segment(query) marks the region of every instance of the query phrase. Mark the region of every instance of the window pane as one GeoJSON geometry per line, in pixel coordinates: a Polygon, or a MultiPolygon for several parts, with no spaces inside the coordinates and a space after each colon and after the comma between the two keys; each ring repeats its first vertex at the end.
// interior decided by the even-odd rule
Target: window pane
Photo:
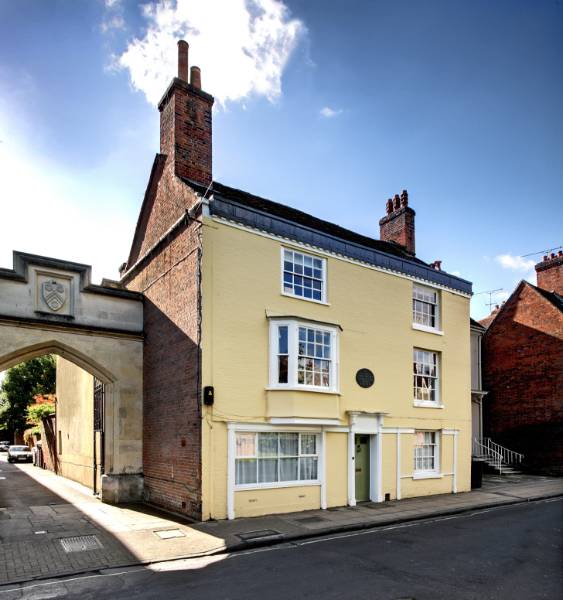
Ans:
{"type": "Polygon", "coordinates": [[[279,326],[278,329],[278,354],[288,354],[288,326],[279,326]]]}
{"type": "Polygon", "coordinates": [[[318,477],[317,471],[318,473],[318,459],[315,457],[305,457],[300,459],[300,480],[316,480],[318,477]]]}
{"type": "Polygon", "coordinates": [[[278,456],[278,433],[258,433],[258,457],[278,456]]]}
{"type": "Polygon", "coordinates": [[[257,470],[256,459],[236,459],[236,476],[235,478],[236,484],[246,484],[257,483],[257,470]]]}
{"type": "Polygon", "coordinates": [[[269,483],[278,481],[278,462],[277,458],[269,458],[265,459],[258,459],[258,483],[269,483]]]}
{"type": "Polygon", "coordinates": [[[251,457],[256,455],[256,433],[236,433],[236,457],[251,457]]]}
{"type": "Polygon", "coordinates": [[[317,439],[315,434],[301,434],[301,454],[305,455],[309,455],[316,454],[316,439],[317,439]]]}
{"type": "Polygon", "coordinates": [[[298,456],[299,452],[299,433],[280,433],[280,456],[298,456]]]}
{"type": "Polygon", "coordinates": [[[288,355],[283,355],[278,357],[278,383],[288,383],[288,355]]]}
{"type": "Polygon", "coordinates": [[[281,458],[280,461],[280,481],[298,481],[298,458],[281,458]]]}

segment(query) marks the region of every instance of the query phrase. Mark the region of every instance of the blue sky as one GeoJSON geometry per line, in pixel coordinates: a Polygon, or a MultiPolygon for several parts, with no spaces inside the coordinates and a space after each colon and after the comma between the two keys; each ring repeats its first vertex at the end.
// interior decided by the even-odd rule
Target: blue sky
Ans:
{"type": "MultiPolygon", "coordinates": [[[[190,62],[200,64],[204,89],[217,97],[214,119],[214,179],[296,207],[376,238],[386,198],[406,188],[417,215],[417,255],[426,260],[442,259],[444,268],[474,282],[475,292],[504,287],[500,302],[523,277],[535,282],[532,264],[542,256],[521,256],[563,244],[563,3],[559,0],[434,1],[284,0],[180,0],[168,3],[115,0],[0,0],[0,266],[11,266],[12,248],[93,264],[95,279],[117,276],[117,266],[125,260],[154,154],[158,151],[158,112],[153,105],[175,70],[175,39],[184,34],[190,43],[190,62]]],[[[486,295],[475,295],[471,313],[478,318],[487,314],[486,295]]]]}

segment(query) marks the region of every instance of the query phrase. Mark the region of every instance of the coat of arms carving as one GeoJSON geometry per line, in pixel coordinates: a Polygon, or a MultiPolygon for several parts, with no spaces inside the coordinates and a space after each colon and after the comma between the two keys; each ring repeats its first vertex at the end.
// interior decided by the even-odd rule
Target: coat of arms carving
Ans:
{"type": "Polygon", "coordinates": [[[54,280],[43,281],[41,288],[42,288],[42,297],[49,308],[54,311],[58,311],[64,306],[66,299],[66,291],[63,285],[54,280]]]}

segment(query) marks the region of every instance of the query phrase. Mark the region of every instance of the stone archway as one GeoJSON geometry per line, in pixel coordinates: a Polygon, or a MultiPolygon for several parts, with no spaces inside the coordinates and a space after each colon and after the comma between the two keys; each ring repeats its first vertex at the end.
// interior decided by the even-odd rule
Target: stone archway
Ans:
{"type": "Polygon", "coordinates": [[[56,354],[77,365],[104,383],[106,388],[105,429],[105,473],[102,479],[101,499],[111,502],[127,502],[142,499],[142,376],[143,348],[142,325],[142,300],[140,295],[120,288],[116,283],[104,281],[100,287],[90,283],[90,267],[84,265],[18,253],[14,253],[14,270],[0,269],[0,372],[20,362],[45,354],[56,354]],[[59,291],[57,302],[47,303],[52,298],[46,292],[59,291]]]}

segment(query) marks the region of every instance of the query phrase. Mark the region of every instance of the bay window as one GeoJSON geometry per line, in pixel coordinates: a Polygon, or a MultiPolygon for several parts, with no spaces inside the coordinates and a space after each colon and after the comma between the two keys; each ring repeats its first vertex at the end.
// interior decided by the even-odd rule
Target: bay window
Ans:
{"type": "Polygon", "coordinates": [[[335,391],[337,387],[337,337],[336,328],[327,326],[296,321],[276,320],[272,319],[270,323],[270,388],[305,388],[323,391],[335,391]]]}
{"type": "Polygon", "coordinates": [[[290,483],[317,483],[319,478],[318,468],[319,456],[319,435],[315,433],[275,432],[236,432],[235,474],[235,486],[240,487],[259,487],[264,484],[268,487],[277,487],[272,484],[286,485],[290,483]]]}

